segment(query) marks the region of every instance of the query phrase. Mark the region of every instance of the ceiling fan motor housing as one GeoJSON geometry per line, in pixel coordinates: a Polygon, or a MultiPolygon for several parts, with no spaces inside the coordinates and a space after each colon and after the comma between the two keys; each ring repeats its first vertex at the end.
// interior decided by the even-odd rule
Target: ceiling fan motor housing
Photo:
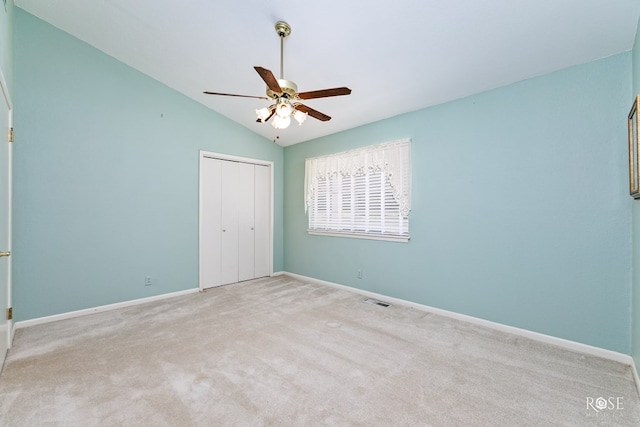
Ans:
{"type": "Polygon", "coordinates": [[[276,99],[280,97],[285,97],[291,99],[295,98],[298,89],[296,84],[292,81],[284,79],[277,79],[278,85],[279,83],[281,90],[282,88],[282,93],[275,92],[270,89],[267,86],[266,95],[272,99],[276,99]]]}

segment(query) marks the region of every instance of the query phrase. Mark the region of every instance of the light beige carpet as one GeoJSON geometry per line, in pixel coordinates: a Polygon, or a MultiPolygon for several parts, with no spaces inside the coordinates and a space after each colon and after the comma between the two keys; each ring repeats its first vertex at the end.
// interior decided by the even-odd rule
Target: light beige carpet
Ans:
{"type": "Polygon", "coordinates": [[[387,308],[364,303],[361,295],[316,284],[302,283],[284,275],[211,289],[205,292],[18,330],[0,380],[0,425],[5,426],[313,426],[317,425],[410,426],[529,426],[640,425],[640,403],[629,366],[573,352],[395,304],[387,308]]]}

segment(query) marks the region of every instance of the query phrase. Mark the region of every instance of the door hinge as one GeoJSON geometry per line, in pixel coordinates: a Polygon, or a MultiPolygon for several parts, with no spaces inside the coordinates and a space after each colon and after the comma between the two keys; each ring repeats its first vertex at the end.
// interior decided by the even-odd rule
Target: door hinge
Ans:
{"type": "Polygon", "coordinates": [[[8,132],[8,142],[14,142],[14,129],[12,128],[10,128],[8,132]]]}
{"type": "Polygon", "coordinates": [[[13,308],[11,307],[7,309],[7,320],[12,320],[13,316],[13,308]]]}

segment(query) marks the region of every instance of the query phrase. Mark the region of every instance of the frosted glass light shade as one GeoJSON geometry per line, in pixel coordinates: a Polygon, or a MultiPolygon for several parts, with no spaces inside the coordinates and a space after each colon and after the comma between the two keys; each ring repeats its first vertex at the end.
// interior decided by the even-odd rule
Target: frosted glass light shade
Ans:
{"type": "Polygon", "coordinates": [[[276,110],[276,114],[281,117],[290,117],[291,114],[293,109],[291,105],[287,102],[281,102],[277,105],[276,110]]]}
{"type": "Polygon", "coordinates": [[[258,109],[256,110],[257,118],[264,122],[268,117],[269,117],[270,113],[269,109],[265,107],[266,108],[258,109]]]}
{"type": "Polygon", "coordinates": [[[303,125],[301,124],[306,120],[307,116],[307,114],[308,113],[297,110],[295,110],[293,114],[294,119],[297,121],[299,125],[303,125]]]}
{"type": "Polygon", "coordinates": [[[277,129],[284,129],[288,127],[290,125],[291,119],[289,116],[283,117],[279,115],[276,115],[273,120],[272,122],[272,126],[277,129]]]}

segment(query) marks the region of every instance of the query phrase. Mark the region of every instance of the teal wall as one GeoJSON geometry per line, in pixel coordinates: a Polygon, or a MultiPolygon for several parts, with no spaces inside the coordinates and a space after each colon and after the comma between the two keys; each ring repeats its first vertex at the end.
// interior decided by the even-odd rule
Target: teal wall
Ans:
{"type": "MultiPolygon", "coordinates": [[[[633,248],[632,252],[633,266],[632,298],[631,335],[632,354],[636,367],[640,370],[640,200],[634,200],[632,213],[633,223],[632,235],[633,237],[633,248]]],[[[640,24],[639,22],[633,50],[632,51],[633,89],[628,102],[630,108],[635,98],[636,94],[640,94],[640,24]]]]}
{"type": "Polygon", "coordinates": [[[0,4],[0,69],[1,69],[10,91],[12,96],[13,74],[13,45],[12,41],[13,35],[13,0],[8,0],[5,7],[4,4],[0,4]]]}
{"type": "Polygon", "coordinates": [[[270,141],[236,124],[16,7],[15,12],[15,166],[13,283],[15,316],[18,321],[198,287],[198,171],[199,149],[267,160],[275,162],[275,202],[274,271],[283,270],[283,149],[270,141]],[[146,274],[153,278],[153,286],[143,286],[146,274]]]}
{"type": "Polygon", "coordinates": [[[285,202],[285,270],[305,275],[628,354],[630,350],[630,200],[627,190],[626,118],[631,82],[631,52],[615,56],[444,104],[285,148],[284,198],[285,202]],[[305,158],[407,137],[412,138],[413,194],[409,244],[307,235],[307,219],[303,207],[303,175],[305,158]],[[363,269],[363,279],[356,279],[358,270],[363,269]]]}

